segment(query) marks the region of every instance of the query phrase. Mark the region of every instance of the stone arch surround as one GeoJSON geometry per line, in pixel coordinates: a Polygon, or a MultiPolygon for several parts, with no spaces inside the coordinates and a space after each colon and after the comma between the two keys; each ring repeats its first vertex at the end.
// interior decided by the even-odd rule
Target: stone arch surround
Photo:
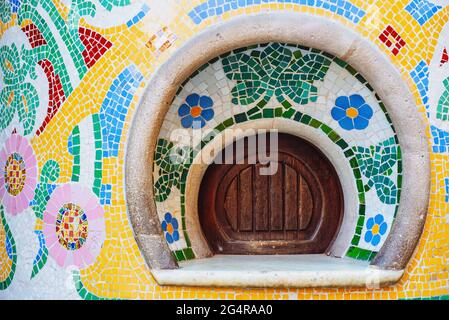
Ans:
{"type": "Polygon", "coordinates": [[[193,72],[210,59],[238,47],[272,41],[295,43],[319,49],[330,53],[347,62],[360,71],[377,92],[384,102],[395,126],[402,148],[404,178],[403,183],[401,204],[392,231],[371,265],[385,269],[403,269],[410,258],[417,243],[423,227],[427,209],[430,179],[429,168],[428,148],[424,122],[417,110],[412,96],[397,71],[378,49],[349,29],[336,22],[332,22],[324,18],[310,16],[305,14],[275,13],[264,13],[255,15],[235,18],[207,29],[191,40],[160,68],[149,83],[146,93],[139,108],[136,113],[128,142],[126,169],[127,198],[130,218],[138,244],[148,264],[155,269],[177,268],[175,263],[162,236],[153,198],[151,168],[153,154],[160,127],[177,89],[193,72]]]}

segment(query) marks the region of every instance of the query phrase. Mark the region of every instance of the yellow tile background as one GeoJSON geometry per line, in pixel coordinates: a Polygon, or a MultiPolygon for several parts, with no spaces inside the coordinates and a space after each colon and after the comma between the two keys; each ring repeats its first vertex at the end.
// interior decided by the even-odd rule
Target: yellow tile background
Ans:
{"type": "MultiPolygon", "coordinates": [[[[172,46],[159,56],[153,56],[145,45],[153,35],[146,33],[146,26],[158,18],[150,14],[129,29],[124,25],[111,28],[97,28],[88,24],[82,18],[81,25],[99,32],[114,44],[89,71],[64,103],[42,134],[30,140],[37,156],[39,169],[49,159],[57,160],[61,168],[61,177],[57,183],[70,182],[73,158],[67,151],[66,141],[75,126],[86,117],[98,112],[108,89],[113,81],[124,68],[134,62],[147,81],[155,70],[189,39],[209,25],[237,16],[262,11],[290,10],[329,17],[342,23],[369,39],[387,55],[398,68],[415,96],[419,112],[424,113],[425,109],[417,89],[409,75],[410,71],[423,59],[429,63],[434,52],[440,32],[449,19],[449,6],[439,11],[422,27],[403,9],[410,0],[365,1],[355,0],[351,2],[366,11],[366,16],[356,25],[333,13],[321,9],[290,4],[265,4],[227,12],[219,18],[212,17],[197,25],[187,18],[187,12],[203,1],[180,1],[176,11],[176,18],[167,26],[178,38],[172,46]],[[398,56],[393,56],[377,37],[389,23],[407,43],[398,56]]],[[[82,284],[86,290],[96,296],[105,298],[154,299],[182,298],[191,299],[335,299],[389,299],[427,297],[449,295],[449,222],[447,218],[449,204],[445,202],[444,177],[449,175],[449,155],[431,154],[432,172],[432,186],[428,216],[423,234],[418,247],[401,281],[394,286],[377,290],[349,288],[329,289],[246,289],[224,288],[162,287],[158,285],[147,268],[135,242],[127,216],[124,189],[124,151],[132,115],[144,90],[144,83],[135,95],[127,116],[120,145],[118,157],[105,159],[103,163],[103,182],[112,184],[112,205],[105,205],[106,239],[101,252],[94,264],[80,272],[82,284]]],[[[0,24],[0,35],[16,23],[15,18],[6,25],[0,24]]],[[[8,270],[9,266],[3,263],[0,269],[0,282],[8,270]]],[[[60,1],[55,1],[65,17],[68,10],[60,1]]],[[[3,248],[4,234],[0,230],[0,248],[3,248]]],[[[0,260],[4,262],[3,256],[7,253],[0,252],[0,260]]]]}

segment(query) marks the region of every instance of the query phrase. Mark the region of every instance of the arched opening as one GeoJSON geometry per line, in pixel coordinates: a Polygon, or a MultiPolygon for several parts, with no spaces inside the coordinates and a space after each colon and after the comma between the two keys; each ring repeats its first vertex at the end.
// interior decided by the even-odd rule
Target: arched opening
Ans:
{"type": "Polygon", "coordinates": [[[207,169],[201,183],[198,203],[201,226],[211,249],[215,254],[313,254],[327,253],[339,230],[343,212],[343,196],[339,179],[334,167],[322,152],[304,139],[289,134],[277,133],[261,134],[242,138],[229,145],[218,154],[214,161],[207,169]]]}
{"type": "MultiPolygon", "coordinates": [[[[262,286],[321,286],[366,285],[367,277],[374,273],[379,285],[389,284],[398,280],[411,256],[420,236],[425,220],[429,190],[429,164],[428,143],[422,118],[417,111],[413,96],[396,69],[384,55],[367,40],[341,24],[323,18],[297,13],[261,13],[248,16],[234,18],[209,28],[188,42],[169,59],[154,75],[147,88],[147,92],[135,116],[128,142],[126,165],[126,188],[129,213],[138,244],[154,275],[160,284],[262,286]],[[167,150],[171,143],[158,139],[161,132],[167,132],[163,125],[173,101],[183,84],[202,66],[209,61],[235,49],[270,42],[296,44],[324,52],[340,59],[351,65],[354,72],[360,71],[359,79],[368,88],[372,89],[383,103],[382,113],[394,124],[397,139],[386,139],[375,146],[358,149],[348,148],[347,142],[320,120],[297,110],[286,113],[282,112],[280,119],[275,119],[276,109],[265,110],[258,115],[258,119],[270,121],[275,125],[285,120],[289,125],[304,126],[320,132],[310,137],[321,141],[320,149],[331,159],[330,155],[322,148],[331,140],[333,147],[338,147],[347,163],[332,163],[349,169],[355,179],[345,181],[346,173],[341,177],[338,171],[345,197],[345,218],[351,216],[346,214],[348,208],[358,219],[342,223],[354,227],[356,234],[348,236],[340,232],[333,246],[337,248],[343,243],[359,243],[363,237],[368,247],[348,252],[356,259],[360,259],[365,263],[357,263],[343,259],[324,260],[326,266],[317,270],[315,263],[323,258],[314,258],[289,265],[299,269],[289,270],[279,278],[280,265],[265,263],[261,264],[274,272],[267,276],[266,269],[257,269],[263,260],[252,261],[255,268],[240,276],[239,263],[235,264],[232,273],[222,273],[220,277],[209,269],[199,272],[197,267],[188,268],[182,260],[196,258],[192,247],[204,240],[198,232],[191,233],[181,248],[167,240],[167,232],[161,219],[180,227],[185,232],[189,227],[199,231],[195,221],[189,226],[188,219],[195,219],[195,215],[185,213],[195,207],[192,196],[196,197],[204,170],[183,169],[177,177],[184,179],[176,186],[182,194],[178,194],[182,205],[179,214],[186,219],[175,223],[171,214],[162,216],[158,210],[165,208],[157,203],[158,196],[153,188],[156,181],[152,171],[157,164],[157,150],[167,150]],[[390,152],[401,141],[402,171],[403,176],[400,191],[403,196],[394,213],[395,220],[382,242],[362,230],[374,227],[373,221],[366,219],[363,192],[365,185],[354,182],[362,176],[354,152],[361,153],[366,160],[370,152],[390,152]],[[357,198],[354,205],[346,206],[347,194],[352,194],[357,198]],[[176,260],[181,261],[179,270],[176,260]],[[376,246],[376,251],[369,251],[376,246]]],[[[381,201],[397,203],[391,198],[398,198],[398,192],[389,188],[381,188],[381,201]]],[[[239,123],[241,118],[233,115],[233,120],[225,120],[217,125],[220,130],[232,123],[239,123]]],[[[390,183],[386,180],[377,178],[365,188],[371,191],[375,183],[390,183]]],[[[211,254],[200,245],[197,256],[203,258],[211,254]]],[[[213,135],[206,141],[201,141],[201,148],[214,139],[213,135]]],[[[337,125],[349,129],[353,128],[343,121],[337,125]]],[[[358,117],[356,113],[346,114],[350,118],[358,117]]],[[[215,260],[208,268],[217,263],[222,266],[221,261],[215,260]]],[[[359,128],[365,125],[360,123],[353,126],[359,128]]],[[[389,174],[393,171],[386,168],[385,172],[389,174]]],[[[167,181],[163,186],[173,185],[167,181]]]]}

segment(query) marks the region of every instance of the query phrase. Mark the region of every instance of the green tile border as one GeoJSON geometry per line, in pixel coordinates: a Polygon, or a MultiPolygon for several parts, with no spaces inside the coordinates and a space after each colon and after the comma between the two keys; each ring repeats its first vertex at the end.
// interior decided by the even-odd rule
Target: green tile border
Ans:
{"type": "Polygon", "coordinates": [[[103,162],[102,137],[100,119],[99,114],[92,114],[92,121],[94,137],[95,145],[95,151],[94,174],[94,178],[92,190],[99,197],[100,197],[102,181],[103,171],[102,172],[103,162]]]}

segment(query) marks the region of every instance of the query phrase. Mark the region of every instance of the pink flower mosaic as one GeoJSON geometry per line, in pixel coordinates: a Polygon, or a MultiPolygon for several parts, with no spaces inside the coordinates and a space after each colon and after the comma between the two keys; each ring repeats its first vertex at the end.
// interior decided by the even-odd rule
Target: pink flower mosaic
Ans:
{"type": "Polygon", "coordinates": [[[74,265],[80,268],[84,268],[93,263],[100,252],[105,236],[104,211],[96,195],[88,188],[74,184],[67,184],[59,187],[54,190],[45,210],[43,219],[44,223],[43,232],[50,256],[56,261],[59,266],[64,267],[74,265]]]}
{"type": "Polygon", "coordinates": [[[4,204],[6,211],[13,215],[20,213],[29,207],[30,201],[34,198],[35,190],[37,183],[37,162],[34,152],[27,139],[17,134],[12,134],[10,138],[5,143],[4,147],[0,152],[0,202],[4,204]]]}

